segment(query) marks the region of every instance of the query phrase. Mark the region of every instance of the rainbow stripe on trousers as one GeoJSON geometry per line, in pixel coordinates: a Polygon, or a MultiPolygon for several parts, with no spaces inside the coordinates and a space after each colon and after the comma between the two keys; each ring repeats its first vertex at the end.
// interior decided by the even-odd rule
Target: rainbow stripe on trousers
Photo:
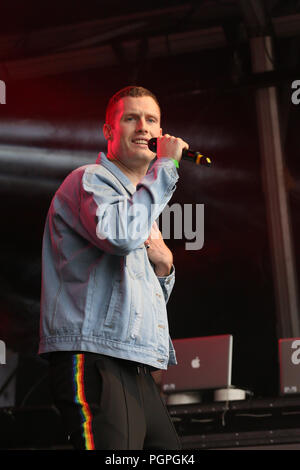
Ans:
{"type": "Polygon", "coordinates": [[[73,377],[74,399],[76,404],[80,405],[81,422],[83,429],[83,437],[85,445],[85,450],[94,450],[95,448],[92,430],[92,414],[89,406],[86,400],[84,386],[84,354],[77,354],[73,356],[73,377]]]}

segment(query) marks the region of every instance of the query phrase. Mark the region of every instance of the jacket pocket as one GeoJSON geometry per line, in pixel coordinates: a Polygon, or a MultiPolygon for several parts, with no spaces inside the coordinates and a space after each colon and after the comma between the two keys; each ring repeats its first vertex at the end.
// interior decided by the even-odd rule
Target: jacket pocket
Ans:
{"type": "Polygon", "coordinates": [[[116,309],[118,305],[118,303],[121,293],[120,291],[121,287],[121,281],[115,281],[114,285],[112,290],[111,297],[106,316],[104,323],[104,326],[110,328],[114,325],[116,309]]]}
{"type": "Polygon", "coordinates": [[[143,318],[143,308],[142,295],[140,283],[138,280],[132,280],[133,290],[134,293],[133,297],[131,313],[131,319],[128,332],[131,339],[135,339],[139,335],[141,327],[141,323],[143,318]]]}

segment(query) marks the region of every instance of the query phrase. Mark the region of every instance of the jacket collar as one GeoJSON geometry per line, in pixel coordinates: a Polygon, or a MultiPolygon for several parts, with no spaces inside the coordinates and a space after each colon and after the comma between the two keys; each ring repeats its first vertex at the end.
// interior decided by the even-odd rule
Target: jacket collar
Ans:
{"type": "Polygon", "coordinates": [[[96,164],[100,164],[106,168],[108,170],[118,179],[128,192],[132,195],[136,190],[135,186],[133,184],[129,179],[114,163],[109,160],[103,152],[100,152],[96,161],[96,164]]]}

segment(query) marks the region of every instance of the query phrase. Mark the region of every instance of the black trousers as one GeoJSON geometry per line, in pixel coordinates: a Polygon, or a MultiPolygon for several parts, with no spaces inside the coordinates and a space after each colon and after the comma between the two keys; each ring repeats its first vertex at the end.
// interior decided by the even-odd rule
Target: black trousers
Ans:
{"type": "Polygon", "coordinates": [[[50,379],[55,404],[61,414],[69,438],[75,449],[98,450],[105,450],[180,449],[180,442],[165,405],[162,400],[155,382],[148,367],[98,354],[75,352],[59,352],[50,354],[50,379]]]}

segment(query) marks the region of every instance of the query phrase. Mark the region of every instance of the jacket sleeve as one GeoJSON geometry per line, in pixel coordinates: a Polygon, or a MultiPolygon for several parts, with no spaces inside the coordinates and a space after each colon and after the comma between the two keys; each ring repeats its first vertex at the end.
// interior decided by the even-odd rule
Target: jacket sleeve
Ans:
{"type": "Polygon", "coordinates": [[[79,218],[82,229],[90,241],[103,250],[112,254],[123,256],[140,246],[148,237],[153,223],[158,217],[172,196],[178,176],[177,172],[172,161],[167,158],[161,158],[155,162],[151,169],[139,183],[136,190],[132,195],[126,194],[120,187],[120,182],[107,170],[103,171],[101,165],[88,166],[83,173],[81,184],[79,209],[80,213],[79,218]]]}

